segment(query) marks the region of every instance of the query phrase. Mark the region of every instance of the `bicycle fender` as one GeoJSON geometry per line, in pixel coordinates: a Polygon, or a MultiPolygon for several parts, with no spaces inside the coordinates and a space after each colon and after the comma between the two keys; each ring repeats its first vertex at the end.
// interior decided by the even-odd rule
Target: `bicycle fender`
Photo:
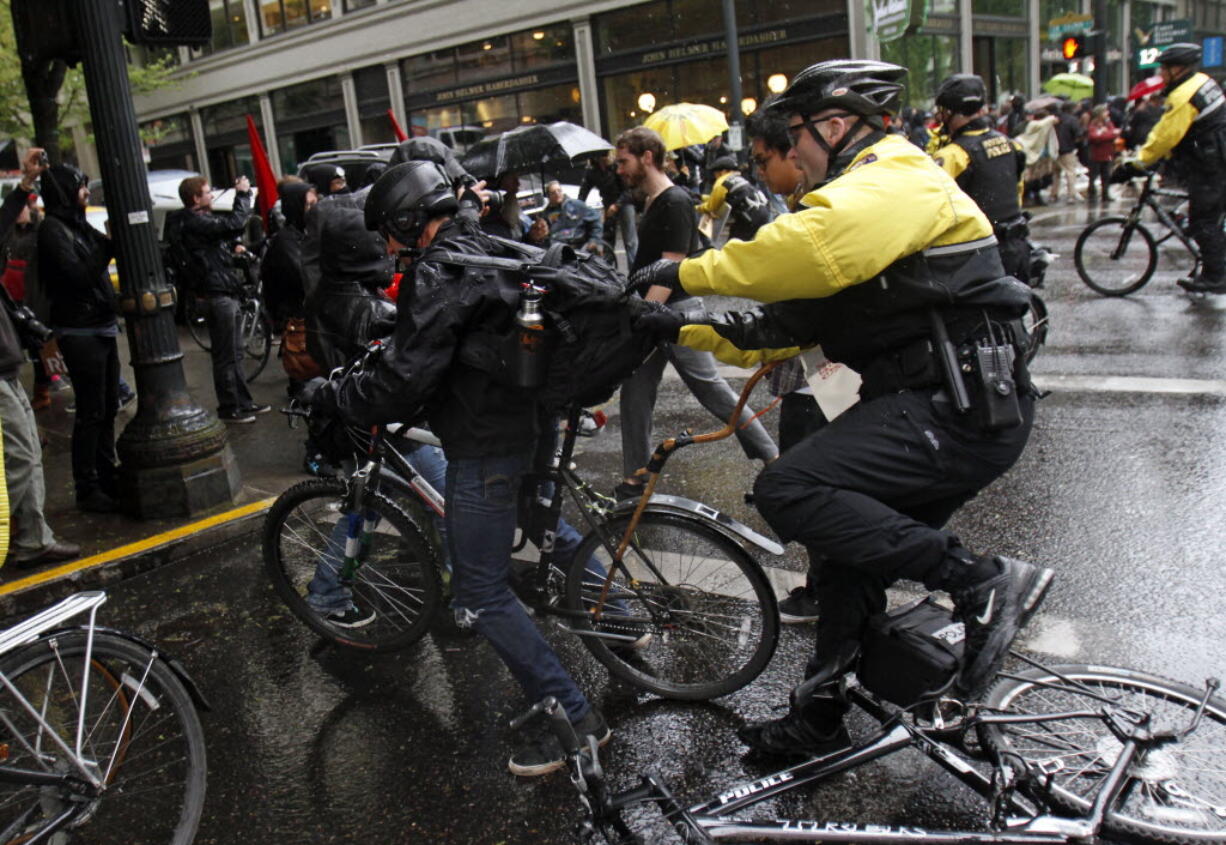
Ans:
{"type": "MultiPolygon", "coordinates": [[[[653,494],[646,508],[646,512],[678,513],[697,517],[712,524],[722,531],[736,536],[773,555],[780,556],[785,552],[783,546],[722,512],[700,502],[683,497],[661,494],[653,494]]],[[[637,500],[623,500],[614,508],[613,513],[619,516],[632,514],[637,504],[637,500]]]]}
{"type": "MultiPolygon", "coordinates": [[[[161,647],[135,634],[103,626],[95,626],[95,632],[103,632],[131,642],[156,654],[158,658],[167,665],[184,686],[198,710],[211,711],[212,707],[182,662],[161,647]]],[[[47,632],[33,642],[46,640],[68,633],[88,633],[88,626],[61,628],[47,632]]]]}

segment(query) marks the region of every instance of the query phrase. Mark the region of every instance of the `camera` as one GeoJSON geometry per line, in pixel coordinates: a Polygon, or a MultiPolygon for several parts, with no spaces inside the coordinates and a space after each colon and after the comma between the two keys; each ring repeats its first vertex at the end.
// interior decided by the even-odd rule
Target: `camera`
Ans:
{"type": "Polygon", "coordinates": [[[32,350],[39,349],[52,338],[53,334],[52,330],[42,323],[31,309],[27,306],[6,303],[8,307],[8,311],[19,339],[23,346],[32,350]]]}

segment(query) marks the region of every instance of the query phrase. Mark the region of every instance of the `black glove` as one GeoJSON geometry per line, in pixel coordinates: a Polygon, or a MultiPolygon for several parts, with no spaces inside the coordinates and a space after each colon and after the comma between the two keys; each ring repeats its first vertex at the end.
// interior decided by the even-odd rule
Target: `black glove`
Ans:
{"type": "Polygon", "coordinates": [[[674,291],[680,290],[679,271],[680,263],[667,259],[660,259],[641,268],[633,273],[630,278],[631,287],[644,294],[651,286],[665,286],[674,291]]]}
{"type": "Polygon", "coordinates": [[[306,382],[300,389],[295,399],[296,404],[308,410],[313,418],[331,419],[337,416],[337,407],[334,387],[330,381],[320,377],[316,377],[306,382]]]}
{"type": "Polygon", "coordinates": [[[469,209],[477,213],[480,212],[485,203],[481,196],[469,186],[465,185],[459,196],[458,201],[461,210],[469,209]]]}
{"type": "Polygon", "coordinates": [[[1135,177],[1143,177],[1148,174],[1146,168],[1138,162],[1134,160],[1125,160],[1116,167],[1112,172],[1110,178],[1110,183],[1117,184],[1126,182],[1135,177]]]}
{"type": "Polygon", "coordinates": [[[681,327],[688,322],[683,316],[664,304],[652,302],[645,302],[646,307],[635,319],[633,323],[633,329],[637,332],[651,336],[656,341],[664,340],[675,343],[678,339],[681,327]]]}

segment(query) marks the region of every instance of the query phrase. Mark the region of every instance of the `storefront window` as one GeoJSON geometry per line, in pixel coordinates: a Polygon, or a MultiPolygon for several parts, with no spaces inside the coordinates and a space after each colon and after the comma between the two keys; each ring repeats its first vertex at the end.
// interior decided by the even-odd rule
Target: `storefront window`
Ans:
{"type": "Polygon", "coordinates": [[[381,65],[358,69],[353,75],[363,144],[394,142],[396,137],[387,113],[391,106],[386,69],[381,65]]]}
{"type": "Polygon", "coordinates": [[[419,109],[412,112],[410,119],[413,135],[433,135],[461,152],[483,138],[523,125],[535,123],[550,123],[563,120],[579,123],[582,119],[581,101],[577,83],[567,83],[517,93],[483,98],[463,103],[419,109]]]}
{"type": "Polygon", "coordinates": [[[1014,93],[1025,93],[1028,88],[1027,67],[1027,39],[1002,37],[977,37],[973,41],[974,72],[983,78],[988,89],[989,102],[999,103],[1014,93]]]}
{"type": "Polygon", "coordinates": [[[567,24],[516,33],[510,37],[514,67],[516,71],[573,60],[574,50],[572,42],[573,36],[573,28],[567,24]]]}
{"type": "Polygon", "coordinates": [[[279,151],[282,164],[287,169],[317,152],[349,148],[351,144],[344,109],[343,93],[338,76],[331,76],[273,91],[271,97],[279,151]]]}
{"type": "Polygon", "coordinates": [[[149,169],[182,169],[195,170],[195,150],[188,115],[181,114],[156,119],[140,124],[140,135],[150,154],[149,169]]]}
{"type": "Polygon", "coordinates": [[[1025,7],[1016,0],[973,0],[972,7],[974,14],[1010,17],[1025,17],[1025,7]]]}
{"type": "Polygon", "coordinates": [[[216,185],[227,186],[240,174],[253,175],[252,155],[247,136],[246,115],[252,116],[259,131],[263,131],[258,97],[247,97],[200,109],[201,119],[204,132],[212,180],[216,185]]]}
{"type": "Polygon", "coordinates": [[[295,29],[308,24],[330,19],[332,15],[332,4],[335,0],[258,0],[261,31],[263,37],[295,29]]]}
{"type": "Polygon", "coordinates": [[[882,60],[907,67],[910,71],[900,104],[926,109],[931,107],[937,85],[948,75],[958,71],[959,39],[955,36],[938,36],[921,34],[897,39],[881,45],[882,60]]]}
{"type": "Polygon", "coordinates": [[[596,50],[598,54],[609,54],[646,47],[672,39],[673,21],[668,0],[657,0],[649,3],[638,5],[601,15],[596,24],[596,50]]]}
{"type": "MultiPolygon", "coordinates": [[[[697,37],[724,34],[724,21],[720,5],[709,0],[657,0],[600,15],[596,20],[595,35],[597,55],[607,55],[697,37]]],[[[736,7],[738,28],[743,29],[785,21],[846,12],[846,0],[738,0],[736,7]]]]}
{"type": "Polygon", "coordinates": [[[456,49],[457,82],[461,84],[471,81],[509,74],[512,70],[511,61],[510,40],[504,36],[462,45],[456,49]]]}

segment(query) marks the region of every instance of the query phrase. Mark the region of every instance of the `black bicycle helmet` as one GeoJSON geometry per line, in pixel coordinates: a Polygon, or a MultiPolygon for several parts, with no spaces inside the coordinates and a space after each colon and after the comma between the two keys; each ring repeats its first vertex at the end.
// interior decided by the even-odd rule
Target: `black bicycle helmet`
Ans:
{"type": "Polygon", "coordinates": [[[318,163],[305,167],[304,176],[316,189],[320,197],[332,195],[331,183],[334,178],[345,178],[345,172],[343,168],[335,164],[327,163],[318,163]]]}
{"type": "Polygon", "coordinates": [[[391,167],[371,187],[364,209],[366,229],[380,232],[385,236],[394,238],[403,245],[414,245],[429,220],[453,214],[458,210],[458,202],[451,189],[450,182],[439,167],[432,162],[413,161],[391,167]]]}
{"type": "Polygon", "coordinates": [[[955,114],[966,115],[974,114],[983,108],[987,96],[984,82],[978,75],[966,73],[958,73],[950,76],[941,82],[936,93],[935,104],[955,114]]]}
{"type": "Polygon", "coordinates": [[[1195,65],[1200,63],[1202,58],[1202,49],[1198,44],[1185,42],[1170,45],[1164,48],[1157,58],[1157,62],[1162,65],[1195,65]]]}
{"type": "Polygon", "coordinates": [[[880,116],[896,113],[907,69],[893,64],[871,60],[838,59],[821,62],[810,66],[796,75],[789,86],[770,107],[773,111],[809,115],[831,108],[840,108],[867,118],[869,123],[881,129],[884,125],[880,116]]]}

